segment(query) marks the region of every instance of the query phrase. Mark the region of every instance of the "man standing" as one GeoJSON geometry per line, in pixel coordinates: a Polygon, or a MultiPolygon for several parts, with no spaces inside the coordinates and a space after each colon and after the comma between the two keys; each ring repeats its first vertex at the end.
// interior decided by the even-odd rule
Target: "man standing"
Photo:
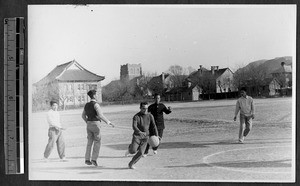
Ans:
{"type": "Polygon", "coordinates": [[[100,123],[103,120],[105,123],[114,127],[114,126],[103,114],[101,110],[100,104],[96,101],[96,90],[91,90],[87,93],[90,98],[90,102],[85,105],[82,115],[82,119],[86,122],[87,126],[87,140],[88,138],[85,156],[85,164],[90,165],[98,166],[97,161],[97,157],[98,159],[101,144],[100,123]],[[91,155],[92,145],[93,146],[92,157],[91,155]]]}
{"type": "MultiPolygon", "coordinates": [[[[148,111],[149,112],[154,116],[155,123],[158,131],[159,140],[161,141],[163,135],[163,131],[165,128],[164,122],[164,118],[163,113],[168,114],[169,114],[172,112],[171,107],[169,107],[167,108],[164,104],[160,102],[161,98],[159,94],[155,94],[154,96],[155,102],[149,106],[148,111]]],[[[147,155],[149,150],[150,145],[148,143],[145,151],[145,155],[147,155]]],[[[153,153],[157,155],[157,151],[158,147],[154,147],[153,149],[153,153]]],[[[151,132],[150,130],[150,136],[151,134],[152,130],[151,132]]]]}
{"type": "Polygon", "coordinates": [[[240,111],[240,120],[239,139],[239,143],[243,143],[244,139],[244,137],[246,137],[250,131],[252,127],[252,119],[254,119],[254,105],[252,97],[248,96],[247,96],[245,87],[244,89],[243,87],[240,92],[241,93],[241,97],[237,100],[235,112],[234,121],[236,121],[236,117],[239,111],[240,111]],[[244,126],[245,124],[245,128],[244,130],[244,126]]]}
{"type": "Polygon", "coordinates": [[[141,157],[143,156],[149,137],[149,130],[153,131],[156,136],[158,134],[156,126],[154,120],[153,116],[151,114],[147,113],[148,104],[147,102],[144,102],[140,103],[140,112],[134,115],[132,125],[134,132],[133,131],[132,141],[128,148],[128,149],[125,154],[125,156],[136,153],[133,157],[131,161],[129,162],[128,166],[131,170],[135,168],[133,165],[138,162],[141,157]]]}
{"type": "Polygon", "coordinates": [[[44,153],[44,160],[46,160],[47,161],[55,145],[55,142],[57,145],[57,149],[59,156],[62,161],[66,161],[65,156],[65,144],[63,136],[62,130],[64,130],[61,125],[59,112],[57,111],[58,107],[58,102],[53,100],[50,102],[51,109],[47,112],[47,121],[49,125],[48,134],[49,137],[47,146],[46,147],[44,153]]]}

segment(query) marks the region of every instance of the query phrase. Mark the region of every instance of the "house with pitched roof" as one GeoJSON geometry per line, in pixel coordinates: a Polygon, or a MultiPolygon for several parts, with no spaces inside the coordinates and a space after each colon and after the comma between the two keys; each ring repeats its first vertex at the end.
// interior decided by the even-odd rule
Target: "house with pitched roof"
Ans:
{"type": "Polygon", "coordinates": [[[199,97],[206,98],[208,94],[208,99],[210,99],[210,95],[214,95],[215,97],[224,98],[228,96],[233,92],[237,90],[233,83],[233,72],[228,68],[223,68],[221,69],[217,66],[211,66],[211,70],[205,69],[201,64],[199,69],[193,72],[182,82],[184,84],[180,87],[177,87],[167,91],[168,96],[168,100],[173,101],[195,101],[201,99],[199,97]]]}
{"type": "Polygon", "coordinates": [[[173,87],[173,85],[171,79],[171,75],[168,73],[161,72],[163,73],[157,76],[152,77],[149,82],[149,94],[150,96],[155,94],[156,93],[162,95],[160,96],[164,96],[165,92],[171,88],[173,87]]]}
{"type": "Polygon", "coordinates": [[[292,66],[290,65],[286,65],[284,61],[283,63],[282,61],[281,66],[271,73],[272,75],[272,77],[277,78],[281,83],[282,88],[290,88],[292,85],[292,66]]]}
{"type": "Polygon", "coordinates": [[[197,84],[193,84],[190,82],[187,83],[180,87],[175,87],[169,90],[167,90],[165,94],[166,94],[165,100],[168,101],[198,101],[201,90],[201,89],[197,84]]]}
{"type": "Polygon", "coordinates": [[[36,97],[40,94],[44,94],[43,97],[44,101],[49,101],[53,99],[59,100],[60,103],[63,107],[70,106],[74,107],[83,105],[90,100],[89,99],[87,92],[92,89],[97,90],[97,101],[102,103],[102,92],[101,81],[105,79],[105,77],[96,74],[86,69],[74,60],[69,62],[56,66],[52,71],[39,81],[33,84],[35,91],[36,97]]]}
{"type": "Polygon", "coordinates": [[[215,93],[222,93],[235,91],[236,89],[233,84],[233,72],[228,68],[224,68],[220,69],[219,66],[211,66],[211,70],[208,70],[204,68],[200,65],[200,68],[196,71],[190,74],[191,75],[187,78],[190,79],[193,83],[197,83],[201,82],[201,79],[204,79],[210,76],[211,78],[214,82],[213,83],[215,87],[213,87],[215,93]]]}

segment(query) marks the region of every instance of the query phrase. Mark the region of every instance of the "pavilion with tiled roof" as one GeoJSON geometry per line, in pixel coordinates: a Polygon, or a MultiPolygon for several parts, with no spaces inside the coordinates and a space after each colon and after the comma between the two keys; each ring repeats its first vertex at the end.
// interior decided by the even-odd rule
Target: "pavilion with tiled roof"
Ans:
{"type": "Polygon", "coordinates": [[[84,105],[89,99],[87,95],[87,92],[92,89],[97,89],[97,100],[102,103],[102,92],[101,81],[105,79],[105,77],[96,74],[82,67],[77,61],[73,60],[71,61],[57,66],[43,78],[39,81],[33,84],[35,88],[36,93],[41,92],[42,89],[47,89],[51,92],[55,92],[55,94],[58,94],[57,97],[62,105],[65,106],[71,105],[72,106],[84,105]]]}

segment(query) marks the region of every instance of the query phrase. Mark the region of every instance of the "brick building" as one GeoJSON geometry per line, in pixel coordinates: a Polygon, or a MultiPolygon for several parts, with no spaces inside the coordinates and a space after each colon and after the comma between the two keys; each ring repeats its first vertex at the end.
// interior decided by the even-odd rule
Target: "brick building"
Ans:
{"type": "Polygon", "coordinates": [[[74,60],[69,62],[56,66],[49,74],[39,81],[33,85],[34,91],[35,96],[43,98],[40,104],[46,104],[42,102],[44,101],[48,103],[51,99],[55,99],[59,100],[61,106],[65,107],[70,106],[74,107],[83,105],[90,100],[89,99],[87,92],[92,89],[97,90],[97,100],[102,103],[102,91],[101,82],[106,77],[97,75],[91,72],[84,68],[77,62],[74,60]]]}

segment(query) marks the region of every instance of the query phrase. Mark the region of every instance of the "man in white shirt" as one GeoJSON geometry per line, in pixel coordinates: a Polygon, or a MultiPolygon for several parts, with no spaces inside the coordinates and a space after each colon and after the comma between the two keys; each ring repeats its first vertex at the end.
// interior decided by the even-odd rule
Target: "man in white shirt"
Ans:
{"type": "Polygon", "coordinates": [[[235,112],[234,121],[236,121],[236,118],[239,111],[240,113],[240,120],[239,139],[239,143],[243,143],[244,141],[244,137],[246,137],[250,131],[252,127],[252,119],[254,119],[254,107],[253,98],[249,96],[247,96],[246,92],[246,88],[242,88],[240,92],[241,93],[241,97],[237,100],[235,112]],[[245,128],[244,130],[244,126],[245,124],[245,128]]]}
{"type": "Polygon", "coordinates": [[[50,101],[50,104],[51,108],[47,113],[47,121],[49,125],[48,134],[49,138],[48,143],[44,152],[44,159],[47,160],[51,153],[56,142],[59,156],[62,161],[66,161],[65,156],[65,144],[62,132],[62,130],[64,130],[61,125],[59,112],[57,111],[58,107],[58,103],[55,101],[50,101]]]}
{"type": "Polygon", "coordinates": [[[87,125],[87,139],[88,139],[85,156],[85,164],[90,165],[98,166],[97,161],[98,156],[99,156],[101,141],[100,127],[100,123],[102,120],[107,124],[113,127],[115,126],[103,115],[100,105],[96,100],[96,90],[91,90],[87,93],[91,100],[91,101],[87,103],[86,104],[82,113],[82,118],[85,122],[87,125]],[[93,147],[93,152],[92,149],[92,145],[93,147]]]}

